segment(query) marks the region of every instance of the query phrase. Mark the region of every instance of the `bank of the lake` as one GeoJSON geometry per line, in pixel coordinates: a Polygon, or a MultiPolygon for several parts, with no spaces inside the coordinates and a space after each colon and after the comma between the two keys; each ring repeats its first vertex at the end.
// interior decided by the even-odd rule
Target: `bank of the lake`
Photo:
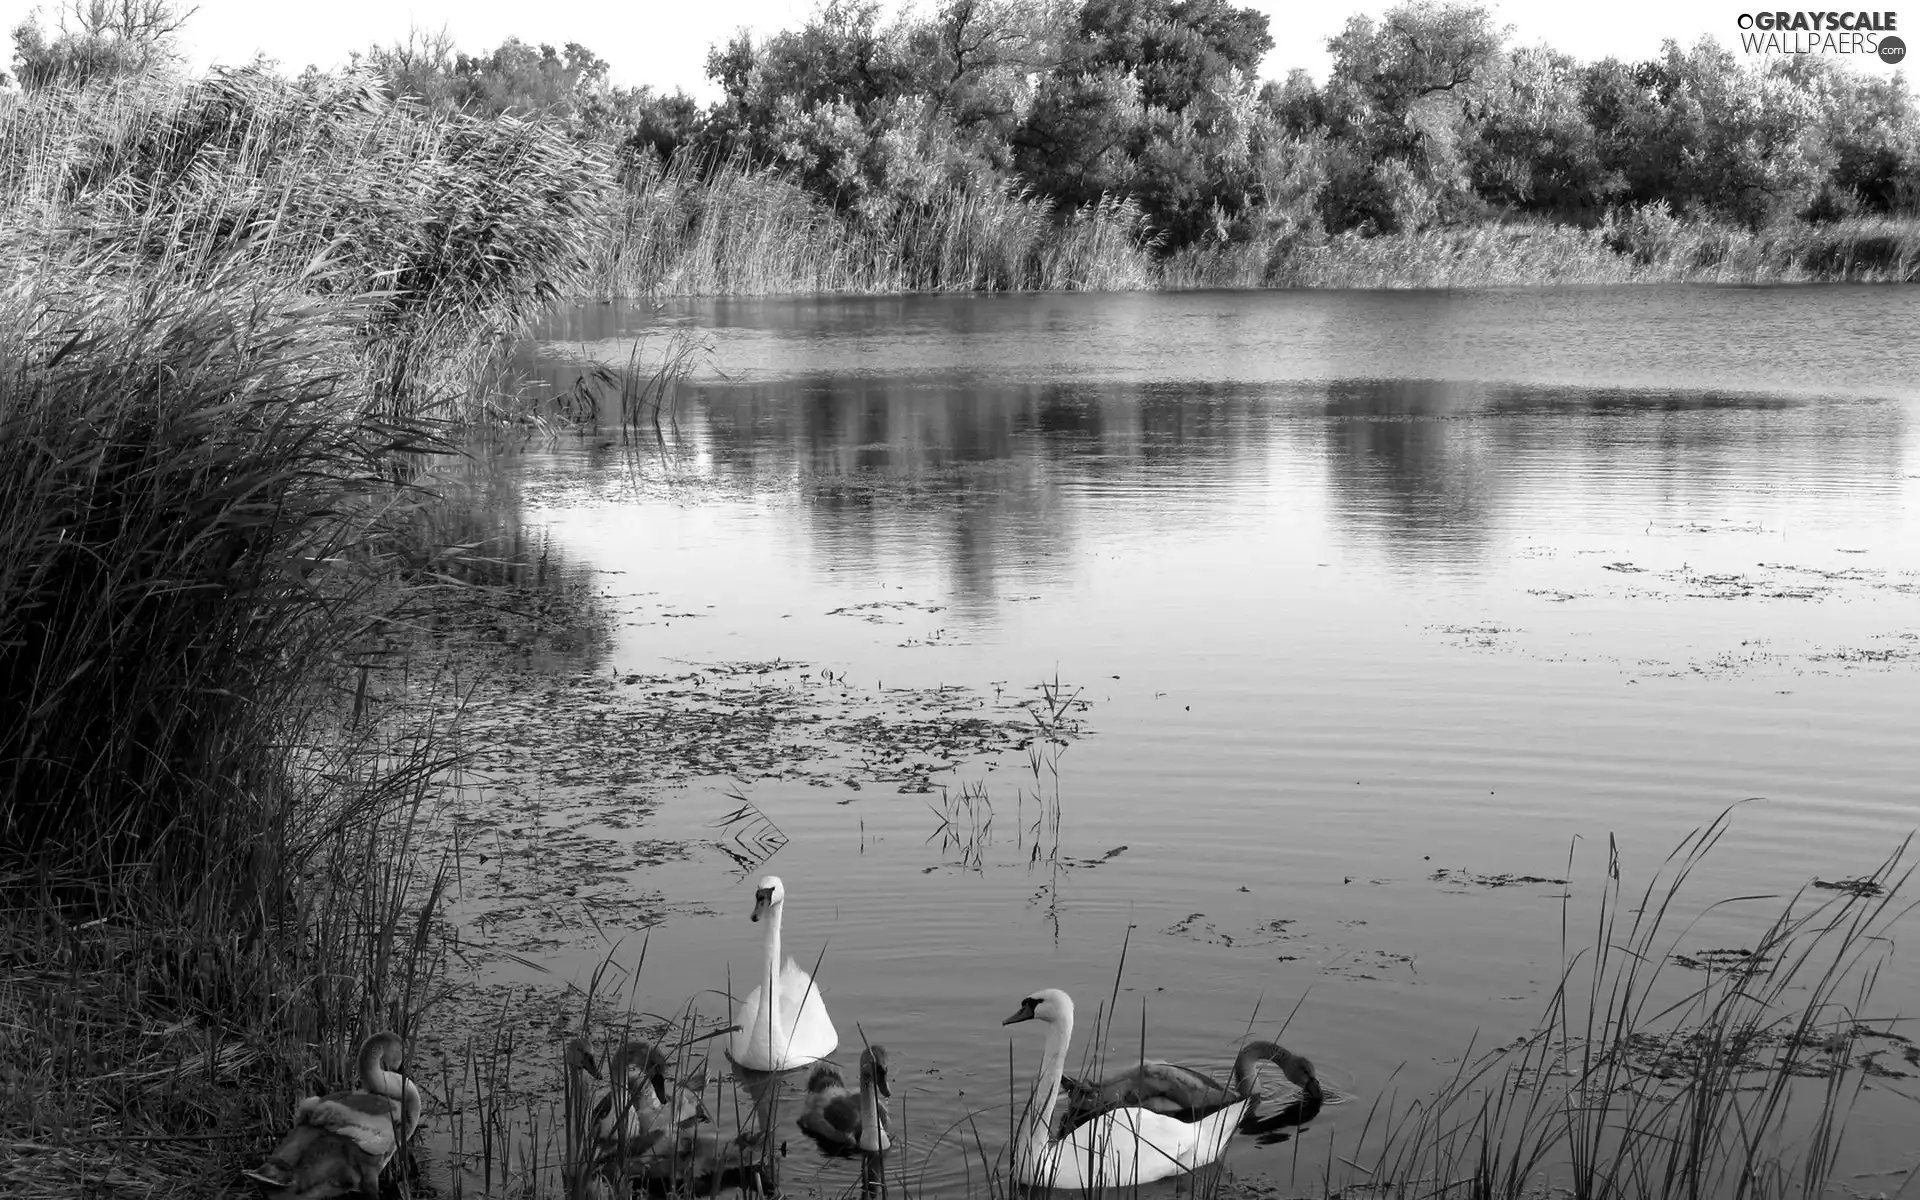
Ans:
{"type": "Polygon", "coordinates": [[[503,624],[540,623],[547,589],[522,583],[540,568],[503,534],[445,509],[424,471],[471,435],[524,425],[527,406],[497,388],[500,344],[582,283],[575,244],[587,197],[569,181],[578,156],[543,130],[395,111],[350,79],[315,89],[243,74],[186,84],[160,77],[0,96],[0,670],[0,1141],[0,1192],[33,1196],[218,1194],[268,1149],[299,1097],[347,1083],[359,1039],[380,1026],[410,1034],[435,997],[440,848],[420,839],[460,765],[458,689],[400,686],[437,670],[417,631],[436,614],[479,604],[503,624]]]}

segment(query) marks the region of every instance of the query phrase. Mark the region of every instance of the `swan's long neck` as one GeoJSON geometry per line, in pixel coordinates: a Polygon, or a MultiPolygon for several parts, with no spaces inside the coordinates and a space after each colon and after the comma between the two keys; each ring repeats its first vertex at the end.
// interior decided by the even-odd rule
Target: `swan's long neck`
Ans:
{"type": "Polygon", "coordinates": [[[637,1086],[629,1080],[629,1101],[635,1109],[644,1113],[652,1113],[665,1107],[660,1098],[652,1077],[641,1077],[637,1086]]]}
{"type": "Polygon", "coordinates": [[[876,1152],[887,1148],[880,1116],[880,1101],[876,1082],[869,1076],[862,1081],[860,1124],[858,1147],[861,1151],[876,1152]]]}
{"type": "Polygon", "coordinates": [[[1023,1141],[1044,1141],[1048,1139],[1052,1113],[1058,1097],[1073,1026],[1071,1009],[1050,1023],[1039,1072],[1021,1135],[1023,1141]]]}
{"type": "Polygon", "coordinates": [[[388,1070],[377,1058],[363,1065],[362,1086],[369,1093],[404,1102],[406,1091],[411,1085],[401,1074],[388,1070]]]}
{"type": "Polygon", "coordinates": [[[1272,1042],[1256,1041],[1245,1045],[1236,1057],[1233,1073],[1233,1094],[1241,1098],[1258,1095],[1258,1063],[1264,1060],[1279,1062],[1275,1055],[1286,1052],[1272,1042]]]}
{"type": "Polygon", "coordinates": [[[397,1072],[387,1070],[380,1056],[368,1055],[362,1066],[362,1086],[365,1091],[399,1102],[401,1141],[408,1139],[420,1121],[421,1097],[414,1083],[397,1072]]]}
{"type": "Polygon", "coordinates": [[[1239,1096],[1258,1096],[1257,1068],[1260,1061],[1270,1062],[1278,1066],[1289,1080],[1301,1089],[1307,1097],[1316,1101],[1323,1092],[1310,1062],[1276,1043],[1268,1041],[1256,1041],[1247,1044],[1236,1058],[1234,1069],[1234,1083],[1239,1096]]]}
{"type": "Polygon", "coordinates": [[[401,1127],[399,1141],[404,1143],[410,1139],[420,1123],[422,1112],[422,1103],[419,1091],[411,1080],[403,1080],[403,1094],[401,1098],[401,1127]]]}
{"type": "Polygon", "coordinates": [[[780,1006],[781,944],[781,928],[784,900],[770,906],[766,917],[767,927],[764,943],[765,953],[765,968],[763,977],[765,984],[764,1001],[768,1020],[770,1053],[777,1057],[784,1051],[780,1006]]]}

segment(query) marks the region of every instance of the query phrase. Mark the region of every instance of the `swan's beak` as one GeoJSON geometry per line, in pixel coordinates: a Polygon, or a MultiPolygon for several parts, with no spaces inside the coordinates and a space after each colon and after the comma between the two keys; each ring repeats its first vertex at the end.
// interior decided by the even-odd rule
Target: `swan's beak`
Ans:
{"type": "Polygon", "coordinates": [[[594,1079],[598,1080],[602,1078],[601,1071],[589,1045],[583,1039],[575,1039],[567,1045],[565,1056],[567,1066],[581,1071],[594,1079]]]}
{"type": "Polygon", "coordinates": [[[1002,1021],[1002,1026],[1034,1019],[1038,1016],[1037,1009],[1042,1000],[1042,996],[1028,996],[1022,1000],[1018,1012],[1002,1021]]]}
{"type": "Polygon", "coordinates": [[[752,922],[758,922],[763,914],[771,905],[771,889],[758,889],[756,893],[756,903],[750,918],[752,922]]]}
{"type": "Polygon", "coordinates": [[[874,1070],[874,1081],[880,1096],[890,1098],[891,1094],[887,1068],[884,1063],[876,1063],[874,1070]]]}

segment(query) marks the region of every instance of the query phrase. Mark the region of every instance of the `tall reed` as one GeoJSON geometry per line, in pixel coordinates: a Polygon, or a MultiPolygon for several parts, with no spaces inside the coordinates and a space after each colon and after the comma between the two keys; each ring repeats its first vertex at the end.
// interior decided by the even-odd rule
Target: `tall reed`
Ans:
{"type": "Polygon", "coordinates": [[[182,85],[143,80],[33,91],[0,109],[0,230],[18,270],[30,274],[79,248],[129,281],[162,280],[205,290],[269,284],[355,305],[353,353],[363,380],[395,418],[433,412],[465,417],[505,345],[553,302],[583,290],[586,230],[599,222],[612,179],[606,156],[536,122],[431,112],[386,99],[372,78],[348,75],[292,83],[261,72],[241,70],[182,85]]]}
{"type": "MultiPolygon", "coordinates": [[[[1760,931],[1752,949],[1700,977],[1677,978],[1676,952],[1695,921],[1679,922],[1681,891],[1727,830],[1727,812],[1683,841],[1637,898],[1623,895],[1619,854],[1612,841],[1589,944],[1566,955],[1566,968],[1538,1029],[1517,1042],[1472,1058],[1434,1094],[1399,1106],[1382,1100],[1340,1161],[1365,1165],[1354,1184],[1387,1196],[1529,1197],[1549,1190],[1583,1198],[1818,1197],[1829,1189],[1845,1124],[1862,1079],[1853,1057],[1856,1039],[1871,1028],[1865,1007],[1896,923],[1907,911],[1895,899],[1911,878],[1904,841],[1867,880],[1820,901],[1797,891],[1760,931]]],[[[1710,907],[1750,904],[1778,897],[1752,896],[1710,907]]]]}
{"type": "Polygon", "coordinates": [[[595,252],[595,291],[611,295],[671,295],[1043,289],[1110,289],[1146,287],[1151,265],[1141,212],[1131,201],[1111,199],[1062,216],[1043,197],[986,183],[953,183],[877,217],[861,217],[836,211],[779,172],[753,165],[739,154],[702,157],[688,154],[665,164],[650,155],[634,159],[626,168],[620,205],[595,252]]]}
{"type": "Polygon", "coordinates": [[[1419,288],[1654,283],[1910,282],[1920,278],[1920,222],[1910,218],[1853,218],[1821,225],[1791,221],[1759,231],[1675,218],[1658,205],[1613,214],[1602,226],[1586,229],[1528,220],[1439,228],[1373,237],[1350,233],[1331,238],[1295,234],[1234,243],[1184,246],[1155,264],[1153,282],[1159,288],[1419,288]]]}
{"type": "Polygon", "coordinates": [[[0,1073],[10,1081],[0,1114],[11,1151],[0,1183],[35,1182],[54,1195],[97,1186],[209,1195],[265,1147],[298,1093],[344,1085],[357,1039],[377,1026],[412,1033],[433,1001],[440,867],[421,848],[421,823],[459,763],[454,704],[386,705],[407,689],[368,685],[401,646],[408,608],[489,547],[438,542],[418,515],[434,502],[420,472],[483,398],[504,342],[580,279],[580,224],[594,218],[593,157],[538,126],[423,115],[351,77],[298,85],[247,71],[196,82],[46,88],[0,102],[0,556],[0,938],[0,1073]]]}

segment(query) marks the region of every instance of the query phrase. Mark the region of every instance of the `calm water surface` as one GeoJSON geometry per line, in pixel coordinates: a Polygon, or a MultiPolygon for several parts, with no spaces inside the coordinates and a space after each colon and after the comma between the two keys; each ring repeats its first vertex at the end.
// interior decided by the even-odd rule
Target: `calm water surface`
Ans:
{"type": "MultiPolygon", "coordinates": [[[[1150,1054],[1224,1067],[1249,1023],[1311,1057],[1348,1102],[1283,1146],[1235,1145],[1232,1167],[1307,1186],[1384,1090],[1422,1091],[1474,1037],[1489,1045],[1531,1030],[1559,971],[1562,886],[1487,886],[1488,876],[1570,877],[1576,905],[1599,894],[1609,835],[1639,880],[1689,831],[1750,796],[1690,891],[1698,903],[1867,873],[1916,825],[1920,721],[1920,291],[1827,287],[956,297],[704,302],[668,313],[707,332],[715,350],[664,449],[634,460],[589,438],[535,444],[510,466],[524,516],[595,577],[620,619],[593,672],[661,676],[780,659],[768,678],[813,705],[883,704],[904,689],[954,688],[955,707],[1004,718],[1044,679],[1080,696],[1080,730],[1037,787],[1025,754],[955,755],[933,785],[985,787],[994,823],[960,848],[936,835],[940,796],[880,781],[871,744],[840,774],[756,778],[725,762],[648,793],[644,819],[539,814],[541,787],[508,775],[497,786],[531,813],[524,836],[572,824],[626,863],[616,884],[661,901],[635,1003],[663,1013],[752,970],[761,929],[746,920],[762,870],[787,882],[787,949],[818,973],[851,1068],[862,1032],[892,1048],[912,1174],[959,1191],[966,1170],[951,1125],[980,1109],[989,1150],[1005,1138],[1009,1040],[1022,1096],[1040,1052],[1039,1027],[998,1025],[1032,989],[1066,987],[1084,1009],[1076,1057],[1127,943],[1116,1052],[1136,1046],[1144,998],[1150,1054]],[[789,839],[765,866],[745,870],[714,845],[737,788],[789,839]],[[1051,798],[1058,828],[1027,829],[1051,798]]],[[[583,984],[601,959],[637,960],[641,928],[584,914],[555,880],[537,949],[474,968],[491,986],[583,984]]],[[[587,360],[620,364],[655,314],[603,305],[561,314],[539,346],[536,376],[564,390],[587,360]]],[[[1912,1101],[1883,1102],[1898,1079],[1872,1085],[1850,1138],[1868,1166],[1911,1163],[1912,1101]]],[[[1714,912],[1678,948],[1740,946],[1777,902],[1714,912]]],[[[1920,976],[1908,956],[1881,978],[1875,1015],[1913,1009],[1920,976]]],[[[469,882],[458,910],[483,933],[524,920],[469,882]]],[[[808,1163],[788,1182],[839,1190],[845,1167],[808,1163]]]]}

